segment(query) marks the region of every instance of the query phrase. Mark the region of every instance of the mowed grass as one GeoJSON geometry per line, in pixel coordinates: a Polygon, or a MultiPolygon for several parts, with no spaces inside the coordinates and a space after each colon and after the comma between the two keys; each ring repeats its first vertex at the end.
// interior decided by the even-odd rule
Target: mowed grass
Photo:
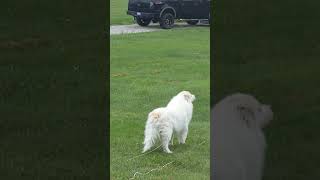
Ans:
{"type": "Polygon", "coordinates": [[[133,22],[133,17],[128,15],[127,16],[128,2],[130,0],[110,0],[110,23],[111,25],[118,24],[132,24],[133,22]]]}
{"type": "MultiPolygon", "coordinates": [[[[209,28],[205,27],[180,29],[157,32],[136,34],[115,36],[111,36],[111,107],[111,128],[110,132],[111,146],[111,179],[128,179],[133,176],[136,172],[144,173],[151,172],[143,175],[139,174],[135,175],[140,179],[209,179],[210,171],[209,165],[210,163],[210,123],[209,104],[210,106],[209,49],[209,28]],[[141,156],[144,128],[148,113],[152,110],[157,107],[165,106],[174,95],[182,90],[188,90],[195,94],[197,98],[194,104],[194,115],[190,125],[189,135],[185,145],[177,145],[177,139],[174,140],[174,146],[169,146],[174,154],[166,154],[159,148],[152,152],[145,155],[141,156]],[[166,163],[171,163],[162,168],[166,163]],[[150,170],[159,168],[153,171],[150,170]]],[[[157,144],[153,149],[159,146],[157,144]]]]}
{"type": "Polygon", "coordinates": [[[319,58],[320,54],[319,47],[318,34],[320,27],[318,21],[320,17],[318,10],[319,2],[300,3],[300,1],[285,2],[273,1],[267,1],[256,4],[256,1],[248,0],[240,3],[222,2],[218,8],[214,33],[215,40],[212,44],[215,48],[213,75],[213,103],[232,93],[239,92],[254,94],[261,102],[271,104],[274,112],[275,118],[266,129],[266,139],[268,144],[264,180],[287,180],[320,179],[319,163],[320,159],[320,135],[319,131],[320,123],[319,119],[320,111],[320,80],[319,71],[320,63],[319,58]]]}

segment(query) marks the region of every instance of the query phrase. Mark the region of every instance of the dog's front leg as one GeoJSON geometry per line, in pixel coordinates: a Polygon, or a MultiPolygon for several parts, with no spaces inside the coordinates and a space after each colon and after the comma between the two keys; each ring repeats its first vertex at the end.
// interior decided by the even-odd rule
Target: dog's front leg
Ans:
{"type": "Polygon", "coordinates": [[[173,145],[174,136],[174,132],[172,135],[171,144],[173,147],[174,143],[173,145]]]}
{"type": "Polygon", "coordinates": [[[183,131],[182,129],[181,138],[181,144],[185,144],[186,139],[188,134],[188,127],[187,125],[184,129],[183,131]]]}

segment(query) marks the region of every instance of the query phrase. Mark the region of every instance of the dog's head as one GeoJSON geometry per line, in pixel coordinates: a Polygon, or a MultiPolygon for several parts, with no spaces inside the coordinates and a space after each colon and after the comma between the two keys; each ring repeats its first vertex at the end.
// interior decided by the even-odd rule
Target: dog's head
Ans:
{"type": "Polygon", "coordinates": [[[196,99],[195,95],[192,94],[188,91],[181,91],[178,95],[183,97],[187,102],[191,102],[191,103],[196,99]]]}
{"type": "Polygon", "coordinates": [[[229,101],[236,106],[236,111],[239,115],[240,117],[246,124],[249,127],[258,126],[256,127],[264,128],[273,118],[273,112],[270,105],[261,104],[256,98],[250,95],[243,94],[237,93],[238,94],[231,95],[229,101]]]}

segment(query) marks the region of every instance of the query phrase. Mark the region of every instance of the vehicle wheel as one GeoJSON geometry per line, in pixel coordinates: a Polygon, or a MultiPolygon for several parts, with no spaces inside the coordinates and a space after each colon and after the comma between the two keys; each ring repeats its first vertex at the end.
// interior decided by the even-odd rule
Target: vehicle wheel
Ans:
{"type": "Polygon", "coordinates": [[[160,22],[159,20],[160,26],[161,28],[166,29],[171,29],[173,27],[174,23],[174,15],[172,13],[166,12],[168,13],[164,13],[160,18],[160,22]]]}
{"type": "Polygon", "coordinates": [[[190,20],[186,21],[189,25],[194,25],[198,24],[199,20],[190,20]]]}
{"type": "Polygon", "coordinates": [[[136,16],[136,21],[138,25],[143,26],[148,26],[150,24],[151,20],[152,19],[144,19],[137,17],[136,16]]]}

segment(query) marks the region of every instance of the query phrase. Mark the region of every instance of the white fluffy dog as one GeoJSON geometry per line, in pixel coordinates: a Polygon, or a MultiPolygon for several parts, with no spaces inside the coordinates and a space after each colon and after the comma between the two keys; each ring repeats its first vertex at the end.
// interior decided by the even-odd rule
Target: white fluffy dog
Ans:
{"type": "Polygon", "coordinates": [[[187,91],[182,91],[171,99],[167,106],[155,109],[149,113],[145,128],[144,136],[145,134],[144,143],[143,153],[150,149],[155,143],[159,139],[163,148],[164,152],[168,153],[172,153],[169,148],[169,142],[172,137],[173,133],[176,133],[178,140],[179,144],[184,144],[186,140],[188,132],[188,127],[192,117],[193,110],[193,106],[192,102],[196,99],[194,95],[187,91]]]}
{"type": "Polygon", "coordinates": [[[253,96],[237,93],[223,99],[214,106],[212,112],[212,119],[213,157],[212,161],[213,175],[213,179],[218,180],[262,180],[264,158],[265,154],[264,153],[266,145],[265,138],[262,129],[267,125],[269,121],[273,119],[273,113],[269,105],[260,104],[253,96]]]}

